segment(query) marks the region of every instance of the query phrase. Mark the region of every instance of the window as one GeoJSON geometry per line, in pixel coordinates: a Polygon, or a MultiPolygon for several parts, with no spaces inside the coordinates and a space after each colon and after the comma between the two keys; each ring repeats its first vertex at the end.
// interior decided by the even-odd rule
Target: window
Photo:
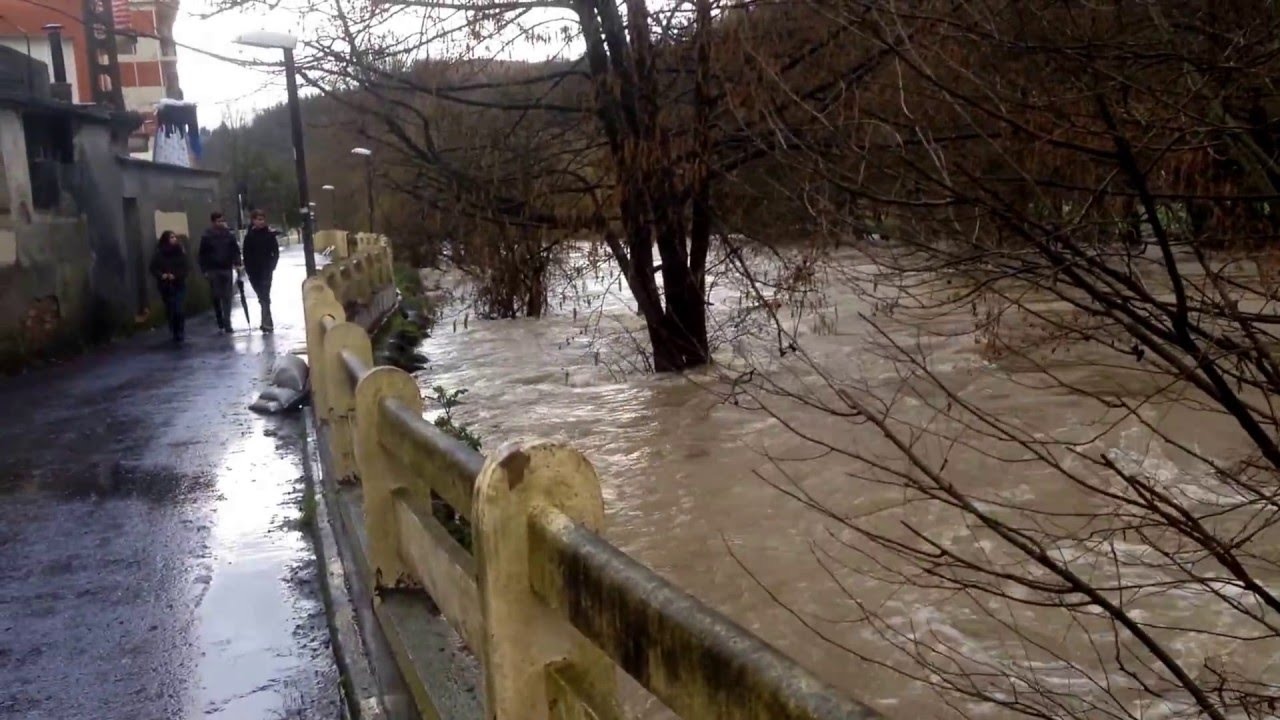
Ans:
{"type": "Polygon", "coordinates": [[[136,36],[123,34],[116,34],[116,47],[118,56],[132,56],[137,54],[137,47],[138,41],[136,36]]]}

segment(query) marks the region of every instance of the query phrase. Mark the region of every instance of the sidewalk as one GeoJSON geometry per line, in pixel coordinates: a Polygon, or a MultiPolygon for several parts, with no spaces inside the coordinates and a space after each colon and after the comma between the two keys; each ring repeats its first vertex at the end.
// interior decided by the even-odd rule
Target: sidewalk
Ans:
{"type": "MultiPolygon", "coordinates": [[[[278,356],[304,345],[300,285],[305,273],[299,249],[285,250],[274,280],[275,335],[250,331],[238,306],[233,337],[215,335],[211,314],[189,320],[185,348],[171,348],[163,331],[153,332],[59,368],[0,381],[0,685],[0,718],[64,719],[83,718],[341,718],[341,703],[312,547],[298,525],[304,476],[302,418],[262,418],[246,410],[278,356]]],[[[250,312],[256,326],[258,305],[250,295],[250,312]]]]}

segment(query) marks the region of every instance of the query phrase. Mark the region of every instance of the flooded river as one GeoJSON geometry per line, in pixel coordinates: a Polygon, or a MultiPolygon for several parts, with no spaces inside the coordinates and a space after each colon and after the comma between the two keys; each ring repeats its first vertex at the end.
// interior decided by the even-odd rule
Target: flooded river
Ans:
{"type": "MultiPolygon", "coordinates": [[[[862,288],[836,273],[819,278],[811,295],[765,302],[795,334],[808,360],[779,356],[776,333],[760,322],[766,310],[738,284],[724,282],[711,294],[721,342],[716,351],[720,369],[685,378],[628,371],[644,326],[608,268],[553,296],[551,318],[477,322],[461,304],[448,311],[422,349],[431,361],[419,382],[469,391],[456,417],[476,430],[491,450],[507,440],[533,436],[564,438],[591,458],[604,482],[608,537],[629,554],[787,652],[824,678],[891,717],[957,718],[961,710],[983,717],[1008,717],[1005,711],[940,695],[902,672],[935,679],[960,669],[950,657],[964,658],[982,671],[1024,673],[1026,686],[1070,697],[1102,696],[1108,677],[1090,670],[1106,630],[1053,610],[994,603],[949,590],[899,582],[888,555],[849,525],[895,537],[913,533],[975,551],[994,564],[1019,561],[971,520],[937,503],[918,503],[888,478],[903,456],[874,426],[769,394],[777,386],[826,403],[848,388],[891,406],[900,431],[938,426],[952,402],[973,402],[1008,424],[1007,432],[1069,448],[1064,471],[1094,473],[1088,458],[1103,458],[1188,493],[1212,485],[1205,463],[1190,456],[1235,458],[1244,443],[1227,419],[1180,404],[1153,403],[1128,420],[1085,393],[1140,398],[1160,380],[1083,349],[1044,344],[1036,359],[1081,392],[1052,388],[1023,359],[991,358],[969,312],[914,322],[884,316],[862,288]],[[951,398],[906,376],[885,345],[888,341],[913,349],[952,394],[951,398]],[[747,387],[770,411],[724,401],[732,367],[758,367],[747,387]],[[1195,453],[1181,451],[1156,438],[1152,428],[1189,441],[1195,453]],[[828,509],[830,517],[786,496],[779,485],[828,509]],[[904,649],[933,665],[928,671],[908,661],[904,649]],[[826,449],[798,438],[797,431],[824,441],[826,449]]],[[[911,447],[954,484],[986,500],[1088,514],[1098,502],[1062,480],[1062,473],[981,435],[924,432],[911,447]]],[[[1205,658],[1238,650],[1236,642],[1171,631],[1164,640],[1189,667],[1201,672],[1205,658]]],[[[1138,600],[1173,624],[1204,621],[1222,630],[1233,627],[1231,618],[1195,618],[1194,600],[1172,592],[1138,600]]],[[[1171,702],[1127,707],[1148,717],[1176,717],[1185,707],[1171,702]]],[[[633,709],[644,718],[664,716],[656,701],[638,698],[633,709]]],[[[1271,640],[1249,646],[1264,665],[1278,656],[1271,640]]],[[[1122,681],[1111,690],[1125,704],[1139,697],[1122,681]]],[[[1103,717],[1118,709],[1097,699],[1110,710],[1078,710],[1082,716],[1103,717]]],[[[841,260],[856,272],[859,259],[850,255],[841,260]]]]}

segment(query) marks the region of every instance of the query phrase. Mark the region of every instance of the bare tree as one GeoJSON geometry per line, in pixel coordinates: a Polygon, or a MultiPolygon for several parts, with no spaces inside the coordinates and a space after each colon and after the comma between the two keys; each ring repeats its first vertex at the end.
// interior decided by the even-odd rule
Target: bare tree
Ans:
{"type": "Polygon", "coordinates": [[[1213,4],[856,0],[647,4],[643,0],[456,4],[431,0],[378,9],[339,0],[322,6],[331,23],[307,51],[309,81],[363,120],[386,162],[383,177],[440,244],[499,267],[521,267],[567,239],[590,235],[607,245],[645,320],[654,370],[680,370],[709,361],[708,259],[716,248],[751,286],[773,324],[768,352],[753,348],[726,396],[774,415],[848,475],[851,490],[836,496],[816,491],[782,458],[766,479],[825,518],[832,532],[814,551],[855,614],[893,653],[859,645],[821,620],[796,614],[830,643],[939,689],[958,712],[978,714],[996,706],[1035,717],[1261,717],[1275,715],[1280,674],[1268,659],[1277,646],[1275,523],[1277,468],[1275,282],[1269,251],[1277,229],[1276,16],[1270,4],[1233,0],[1213,4]],[[984,654],[864,598],[877,583],[958,614],[985,632],[984,654]],[[1047,412],[1021,416],[999,397],[1010,389],[1047,412]],[[539,61],[511,61],[512,47],[541,47],[539,61]],[[847,367],[853,331],[865,373],[847,367]],[[824,293],[843,293],[846,312],[836,318],[824,293]]]}
{"type": "MultiPolygon", "coordinates": [[[[608,246],[646,322],[654,370],[671,372],[709,361],[706,296],[707,258],[717,224],[715,183],[728,172],[761,159],[741,129],[725,132],[735,114],[736,83],[767,85],[765,77],[735,71],[750,40],[738,32],[743,7],[706,0],[651,9],[643,0],[615,3],[496,2],[462,6],[446,2],[404,3],[391,10],[363,10],[335,0],[330,31],[314,44],[311,68],[317,83],[379,123],[381,139],[413,170],[398,187],[434,210],[512,228],[511,236],[525,237],[527,227],[550,239],[594,237],[608,246]],[[534,49],[551,60],[524,62],[496,59],[513,48],[534,49]],[[412,15],[420,31],[390,32],[412,15]]],[[[801,74],[800,98],[820,97],[867,70],[867,58],[828,53],[835,40],[809,28],[797,42],[783,43],[784,75],[801,74]],[[800,72],[809,65],[822,65],[822,74],[800,72]]],[[[766,129],[777,119],[761,113],[748,130],[766,129]]]]}
{"type": "MultiPolygon", "coordinates": [[[[785,145],[774,133],[749,132],[790,183],[767,188],[778,204],[808,210],[812,227],[858,246],[856,254],[824,250],[819,271],[862,309],[843,326],[865,331],[873,378],[836,367],[820,353],[825,338],[778,317],[778,348],[794,360],[779,371],[740,376],[733,397],[769,412],[841,464],[854,486],[841,498],[815,491],[783,460],[765,478],[827,519],[832,533],[814,552],[855,609],[854,619],[898,652],[887,659],[817,619],[796,615],[830,642],[944,691],[962,714],[988,713],[992,704],[1034,717],[1273,717],[1280,705],[1280,672],[1272,661],[1280,615],[1276,594],[1277,387],[1275,290],[1270,268],[1276,229],[1275,14],[1253,2],[1214,5],[976,2],[820,2],[803,6],[865,53],[888,52],[893,60],[831,98],[786,103],[769,114],[793,119],[785,145]],[[938,623],[922,623],[865,601],[875,584],[914,589],[914,599],[952,613],[938,623]],[[947,630],[961,618],[987,640],[980,653],[947,630]],[[1013,413],[994,387],[1042,405],[1042,414],[1013,413]]],[[[779,79],[743,105],[793,94],[773,58],[756,54],[763,74],[779,79]]],[[[764,185],[742,173],[743,187],[761,193],[764,185]]]]}

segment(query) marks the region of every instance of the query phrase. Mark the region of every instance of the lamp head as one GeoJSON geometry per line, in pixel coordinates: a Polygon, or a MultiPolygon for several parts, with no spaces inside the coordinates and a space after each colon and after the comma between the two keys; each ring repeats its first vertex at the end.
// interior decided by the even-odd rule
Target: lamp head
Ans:
{"type": "Polygon", "coordinates": [[[286,50],[293,50],[297,44],[297,38],[287,33],[264,31],[259,30],[243,33],[236,37],[234,41],[236,44],[253,47],[286,50]]]}

